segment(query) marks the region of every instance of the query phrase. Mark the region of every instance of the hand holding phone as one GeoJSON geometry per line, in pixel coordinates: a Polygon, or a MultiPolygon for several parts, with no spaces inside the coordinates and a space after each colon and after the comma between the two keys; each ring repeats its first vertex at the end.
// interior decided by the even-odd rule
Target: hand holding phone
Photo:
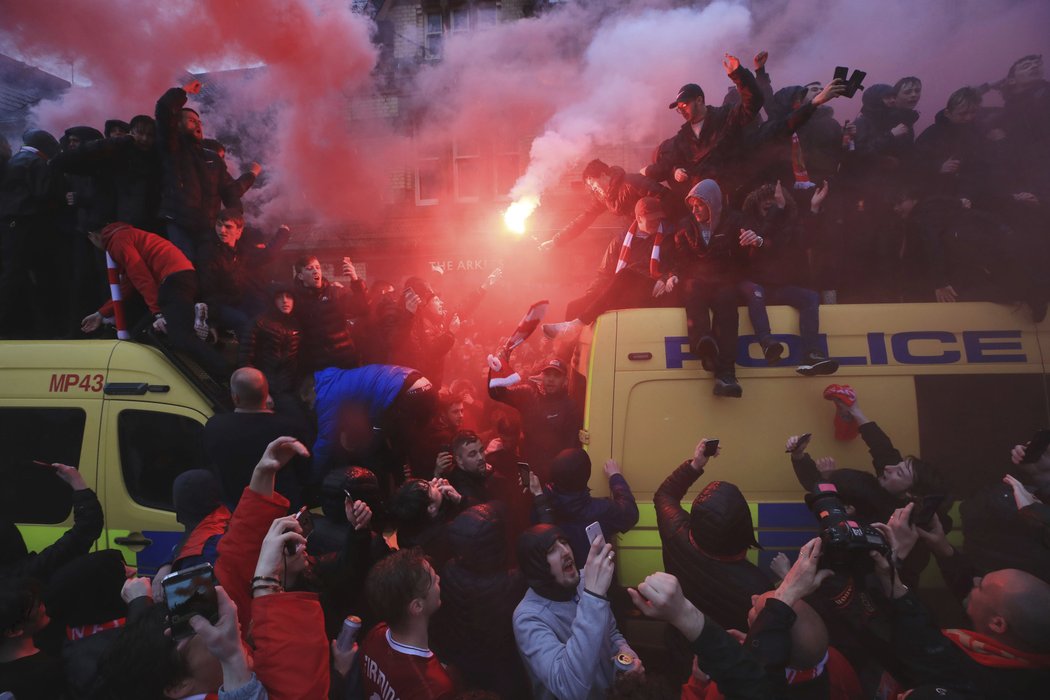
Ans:
{"type": "Polygon", "coordinates": [[[177,640],[191,636],[194,632],[188,620],[195,615],[199,615],[214,624],[218,621],[219,615],[218,600],[215,588],[216,581],[211,563],[205,563],[167,575],[162,581],[172,632],[172,637],[177,640]]]}
{"type": "Polygon", "coordinates": [[[519,471],[519,477],[522,488],[528,489],[529,487],[531,470],[529,464],[525,462],[517,462],[517,466],[519,471]]]}
{"type": "Polygon", "coordinates": [[[703,455],[710,458],[711,457],[716,456],[719,448],[720,439],[706,439],[703,455]]]}
{"type": "MultiPolygon", "coordinates": [[[[305,505],[293,516],[299,524],[301,528],[301,534],[304,539],[308,539],[314,528],[314,523],[312,514],[305,505]]],[[[288,556],[293,556],[296,552],[297,545],[293,542],[285,544],[285,551],[288,556]]]]}
{"type": "Polygon", "coordinates": [[[1050,430],[1043,429],[1036,432],[1025,447],[1024,455],[1021,461],[1022,464],[1031,464],[1039,461],[1050,445],[1050,430]]]}
{"type": "Polygon", "coordinates": [[[596,539],[600,537],[605,538],[601,527],[598,521],[595,521],[586,526],[585,530],[588,541],[592,546],[596,539]]]}
{"type": "Polygon", "coordinates": [[[812,437],[812,433],[807,432],[799,436],[792,447],[785,448],[785,453],[793,453],[791,452],[803,453],[807,447],[812,437]]]}

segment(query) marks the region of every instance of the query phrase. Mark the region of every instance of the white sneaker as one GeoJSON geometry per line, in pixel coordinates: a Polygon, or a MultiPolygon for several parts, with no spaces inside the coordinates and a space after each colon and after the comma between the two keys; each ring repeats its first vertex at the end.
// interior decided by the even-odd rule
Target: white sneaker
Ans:
{"type": "Polygon", "coordinates": [[[210,329],[208,323],[208,308],[206,303],[197,303],[195,306],[195,312],[194,329],[196,334],[202,341],[206,341],[210,333],[210,329]]]}
{"type": "Polygon", "coordinates": [[[582,322],[578,319],[573,319],[575,320],[556,323],[543,324],[542,328],[545,335],[549,338],[554,339],[562,334],[575,332],[582,328],[582,322]]]}

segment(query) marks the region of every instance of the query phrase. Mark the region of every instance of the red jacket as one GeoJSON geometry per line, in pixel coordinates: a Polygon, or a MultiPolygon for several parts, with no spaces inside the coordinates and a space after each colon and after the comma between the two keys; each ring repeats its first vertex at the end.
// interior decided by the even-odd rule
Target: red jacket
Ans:
{"type": "Polygon", "coordinates": [[[329,646],[324,627],[323,614],[316,594],[303,592],[273,594],[256,599],[252,598],[251,585],[263,540],[274,519],[287,515],[290,502],[277,492],[266,498],[246,486],[231,519],[228,530],[219,543],[219,557],[216,563],[216,576],[237,607],[242,634],[254,649],[255,672],[273,700],[327,698],[329,683],[329,646]]]}
{"type": "MultiPolygon", "coordinates": [[[[158,294],[160,284],[169,276],[176,273],[194,269],[193,265],[177,247],[158,235],[132,227],[124,223],[118,222],[106,226],[101,233],[105,249],[117,265],[120,276],[120,285],[123,298],[128,298],[137,292],[144,300],[152,313],[159,313],[158,294]]],[[[113,301],[107,301],[99,310],[100,315],[113,316],[113,301]]]]}

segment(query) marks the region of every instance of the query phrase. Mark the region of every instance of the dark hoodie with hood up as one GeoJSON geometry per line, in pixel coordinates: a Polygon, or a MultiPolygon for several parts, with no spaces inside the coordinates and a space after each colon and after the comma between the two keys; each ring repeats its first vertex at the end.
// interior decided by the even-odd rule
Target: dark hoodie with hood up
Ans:
{"type": "Polygon", "coordinates": [[[528,696],[526,677],[517,649],[512,626],[513,611],[526,592],[523,574],[517,569],[506,570],[505,510],[500,502],[492,502],[473,506],[463,512],[448,526],[447,537],[453,557],[441,571],[441,590],[442,606],[435,616],[433,646],[440,657],[462,671],[466,687],[494,692],[502,698],[524,698],[528,696]]]}
{"type": "Polygon", "coordinates": [[[746,258],[746,254],[739,245],[739,232],[744,223],[739,212],[723,208],[722,190],[714,180],[707,179],[696,184],[690,191],[687,198],[697,198],[702,200],[710,211],[709,221],[700,224],[691,213],[681,222],[675,235],[675,258],[676,274],[683,280],[700,279],[712,284],[736,284],[742,263],[746,258]]]}
{"type": "Polygon", "coordinates": [[[747,629],[747,614],[751,606],[751,596],[771,590],[771,582],[763,572],[746,558],[747,550],[756,544],[750,510],[746,501],[737,487],[729,482],[712,481],[698,494],[688,514],[681,506],[681,499],[703,472],[695,470],[687,459],[659,487],[654,496],[658,527],[662,542],[665,570],[679,579],[686,597],[703,612],[727,629],[747,629]]]}
{"type": "Polygon", "coordinates": [[[606,542],[612,542],[616,534],[626,532],[638,524],[639,512],[633,493],[622,474],[615,474],[609,480],[610,497],[592,498],[588,484],[591,473],[591,462],[586,452],[578,447],[561,451],[551,464],[551,483],[549,489],[549,496],[556,522],[564,533],[578,563],[586,561],[591,546],[585,531],[587,525],[596,522],[600,523],[606,542]]]}
{"type": "Polygon", "coordinates": [[[855,122],[857,131],[855,141],[857,154],[868,167],[883,170],[897,170],[911,157],[915,138],[913,127],[919,116],[917,111],[890,107],[884,103],[884,99],[894,94],[893,87],[886,84],[875,84],[866,89],[863,94],[861,112],[855,122]],[[890,131],[901,123],[909,127],[909,131],[901,136],[894,136],[890,131]]]}

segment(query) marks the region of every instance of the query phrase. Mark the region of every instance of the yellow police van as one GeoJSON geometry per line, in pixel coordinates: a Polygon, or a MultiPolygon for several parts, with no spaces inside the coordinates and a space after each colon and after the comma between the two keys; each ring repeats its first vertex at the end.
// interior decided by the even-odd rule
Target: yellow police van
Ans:
{"type": "Polygon", "coordinates": [[[1009,463],[1009,448],[1050,424],[1044,350],[1050,353],[1050,323],[1033,324],[1026,308],[980,303],[933,304],[830,305],[821,308],[821,328],[827,353],[841,364],[836,375],[804,378],[793,371],[801,355],[797,312],[787,307],[769,308],[771,326],[791,351],[779,367],[767,367],[743,308],[736,371],[744,392],[741,399],[713,397],[713,379],[689,351],[683,309],[622,310],[599,317],[588,347],[581,349],[580,371],[588,375],[584,435],[597,478],[591,479],[596,495],[608,490],[599,468],[609,457],[618,461],[639,503],[641,518],[637,528],[619,538],[620,581],[632,585],[663,565],[652,497],[664,478],[691,455],[700,437],[719,438],[722,455],[710,462],[689,498],[710,480],[727,480],[739,485],[749,502],[762,551],[750,554],[764,564],[779,551],[796,549],[816,533],[816,521],[802,502],[803,495],[784,449],[788,436],[811,432],[810,455],[834,457],[840,467],[872,468],[863,440],[835,441],[833,404],[823,398],[823,388],[832,383],[852,385],[868,418],[878,422],[902,453],[921,455],[944,470],[953,491],[963,493],[1009,463]]]}
{"type": "Polygon", "coordinates": [[[171,487],[176,476],[187,469],[207,467],[201,440],[203,425],[216,410],[223,410],[225,398],[188,365],[157,347],[126,341],[84,340],[80,341],[5,341],[0,344],[0,439],[5,446],[0,458],[4,511],[18,524],[30,551],[38,551],[57,539],[72,523],[69,487],[33,461],[75,465],[98,495],[105,514],[105,529],[97,546],[122,549],[127,562],[150,574],[165,560],[183,533],[174,516],[171,487]]]}
{"type": "MultiPolygon", "coordinates": [[[[882,426],[903,453],[917,453],[937,463],[961,492],[1007,461],[1009,448],[1049,422],[1043,346],[1050,348],[1050,323],[1032,324],[1026,310],[991,304],[830,305],[821,309],[822,337],[842,368],[833,377],[798,377],[793,368],[801,352],[796,312],[784,306],[769,309],[771,323],[791,352],[780,367],[767,368],[742,308],[737,365],[744,398],[718,398],[711,395],[712,379],[689,352],[683,309],[624,310],[603,314],[581,348],[580,371],[588,376],[584,436],[594,465],[596,495],[606,490],[599,466],[610,457],[620,462],[643,513],[637,528],[619,539],[620,580],[632,585],[663,565],[651,496],[665,477],[688,457],[701,437],[719,438],[722,449],[696,487],[719,478],[739,484],[750,503],[764,562],[778,551],[795,549],[815,532],[815,521],[805,506],[783,445],[789,435],[812,431],[810,454],[835,456],[840,466],[871,467],[862,441],[836,442],[833,436],[833,405],[821,397],[830,382],[854,386],[866,414],[882,426]]],[[[188,364],[159,348],[130,341],[0,341],[0,474],[5,512],[19,524],[30,550],[38,550],[58,538],[71,524],[68,488],[32,461],[75,464],[101,499],[107,521],[99,546],[121,548],[129,562],[148,574],[166,559],[181,535],[171,504],[171,482],[184,470],[205,466],[201,437],[204,423],[229,400],[188,364]]]]}

